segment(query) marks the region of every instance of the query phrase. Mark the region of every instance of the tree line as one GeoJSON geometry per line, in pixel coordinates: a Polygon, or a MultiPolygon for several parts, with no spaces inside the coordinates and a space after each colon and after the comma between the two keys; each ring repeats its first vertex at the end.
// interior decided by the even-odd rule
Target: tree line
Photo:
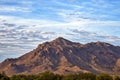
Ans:
{"type": "Polygon", "coordinates": [[[26,75],[24,74],[14,75],[10,77],[3,73],[0,73],[0,80],[120,80],[120,77],[118,76],[114,76],[114,77],[107,74],[101,74],[97,75],[90,73],[83,73],[75,74],[61,75],[55,74],[48,71],[45,72],[38,75],[26,75]]]}

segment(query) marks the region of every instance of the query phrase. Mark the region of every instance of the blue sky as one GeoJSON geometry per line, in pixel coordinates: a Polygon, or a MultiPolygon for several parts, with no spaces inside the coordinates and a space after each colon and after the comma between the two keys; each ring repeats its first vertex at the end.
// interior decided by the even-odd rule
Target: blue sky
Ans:
{"type": "Polygon", "coordinates": [[[118,18],[120,15],[120,7],[119,5],[120,1],[118,0],[65,0],[67,1],[61,0],[34,0],[36,1],[30,0],[11,0],[0,0],[0,15],[5,15],[21,17],[26,18],[45,19],[46,21],[46,19],[58,21],[69,21],[65,18],[68,18],[70,16],[71,19],[73,17],[79,20],[79,19],[83,18],[84,19],[101,20],[110,20],[119,21],[120,19],[118,18]]]}
{"type": "Polygon", "coordinates": [[[23,54],[30,51],[36,47],[39,44],[46,41],[50,41],[60,36],[70,40],[73,41],[83,43],[94,42],[98,41],[110,43],[114,45],[120,46],[120,0],[11,0],[0,0],[0,61],[2,61],[7,58],[11,58],[18,57],[23,54]]]}

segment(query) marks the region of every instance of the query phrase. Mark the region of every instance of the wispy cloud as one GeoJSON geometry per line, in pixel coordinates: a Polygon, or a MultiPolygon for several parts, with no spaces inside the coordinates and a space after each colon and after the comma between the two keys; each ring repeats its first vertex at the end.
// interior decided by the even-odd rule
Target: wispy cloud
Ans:
{"type": "Polygon", "coordinates": [[[72,30],[72,37],[73,35],[72,39],[74,36],[74,39],[78,40],[79,43],[79,40],[84,43],[89,42],[94,42],[99,41],[106,42],[116,45],[120,44],[120,36],[110,35],[104,34],[100,34],[96,32],[84,31],[85,30],[74,29],[70,29],[71,32],[72,30]],[[78,37],[75,37],[76,36],[78,37]]]}
{"type": "Polygon", "coordinates": [[[86,37],[87,36],[92,35],[92,36],[96,34],[100,34],[102,35],[106,34],[106,36],[111,36],[115,35],[120,36],[114,33],[117,31],[118,32],[120,25],[120,21],[93,21],[89,20],[79,21],[64,22],[54,22],[47,20],[49,21],[45,20],[46,21],[42,20],[26,19],[22,19],[18,17],[7,17],[1,16],[0,18],[1,18],[1,24],[0,24],[2,28],[1,28],[0,32],[0,36],[4,38],[5,40],[5,37],[8,38],[7,40],[11,38],[16,39],[14,40],[19,39],[22,41],[22,40],[26,42],[26,41],[28,42],[33,40],[31,39],[36,40],[44,39],[42,40],[49,38],[54,35],[56,35],[52,38],[54,38],[60,34],[62,33],[58,31],[60,30],[63,31],[62,35],[63,35],[68,32],[68,33],[70,32],[66,30],[69,29],[77,29],[72,31],[78,33],[81,33],[83,37],[84,36],[83,34],[84,32],[86,37]],[[19,21],[15,22],[17,18],[17,20],[19,21]],[[79,31],[79,30],[83,30],[84,31],[79,31]],[[4,22],[2,22],[3,21],[4,19],[4,22]],[[111,29],[113,30],[110,30],[111,29]],[[90,33],[91,32],[93,33],[90,33]],[[103,33],[100,33],[101,32],[103,33]]]}
{"type": "Polygon", "coordinates": [[[28,8],[23,7],[11,6],[0,6],[0,11],[3,12],[30,12],[32,11],[28,8]]]}

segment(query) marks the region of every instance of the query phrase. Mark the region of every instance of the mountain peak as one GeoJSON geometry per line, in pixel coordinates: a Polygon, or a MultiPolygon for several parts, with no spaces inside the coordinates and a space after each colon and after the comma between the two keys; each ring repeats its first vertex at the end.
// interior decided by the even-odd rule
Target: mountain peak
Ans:
{"type": "Polygon", "coordinates": [[[65,40],[69,41],[68,40],[62,37],[59,37],[54,40],[62,40],[67,41],[65,40]]]}
{"type": "Polygon", "coordinates": [[[62,45],[71,45],[69,44],[74,43],[62,37],[59,37],[52,41],[53,44],[62,45]]]}

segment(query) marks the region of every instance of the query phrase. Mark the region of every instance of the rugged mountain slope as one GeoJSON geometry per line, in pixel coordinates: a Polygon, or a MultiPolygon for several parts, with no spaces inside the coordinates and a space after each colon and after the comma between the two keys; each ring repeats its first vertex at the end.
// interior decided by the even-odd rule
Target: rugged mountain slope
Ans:
{"type": "Polygon", "coordinates": [[[51,71],[58,74],[76,73],[80,72],[84,72],[101,73],[105,72],[108,73],[119,73],[120,69],[120,47],[111,45],[111,44],[100,42],[91,43],[85,44],[75,43],[67,40],[63,38],[60,37],[50,42],[46,42],[42,44],[38,45],[38,47],[32,51],[18,58],[14,59],[7,59],[1,63],[0,64],[0,71],[2,71],[9,75],[24,73],[27,74],[38,74],[45,71],[51,71]]]}

